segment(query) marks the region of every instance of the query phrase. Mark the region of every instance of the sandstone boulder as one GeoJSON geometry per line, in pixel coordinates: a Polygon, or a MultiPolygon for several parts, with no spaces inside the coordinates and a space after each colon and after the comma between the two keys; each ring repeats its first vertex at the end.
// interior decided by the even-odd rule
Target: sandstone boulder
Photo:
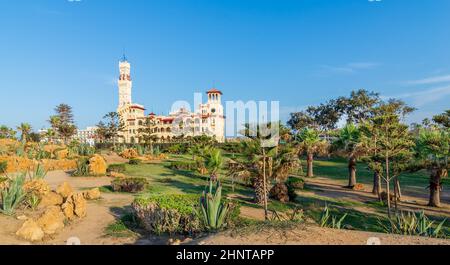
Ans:
{"type": "Polygon", "coordinates": [[[22,225],[22,226],[16,233],[16,235],[28,241],[36,242],[37,241],[42,241],[43,238],[45,234],[41,227],[33,220],[31,219],[27,221],[22,225]]]}
{"type": "Polygon", "coordinates": [[[74,213],[77,216],[81,218],[85,217],[87,213],[87,203],[82,193],[75,193],[77,194],[73,194],[67,199],[66,203],[68,203],[72,204],[74,213]]]}
{"type": "Polygon", "coordinates": [[[109,175],[109,177],[116,178],[126,178],[127,176],[125,174],[121,173],[114,172],[110,172],[109,175]]]}
{"type": "Polygon", "coordinates": [[[90,175],[96,176],[101,175],[106,175],[107,168],[107,164],[104,158],[101,156],[97,154],[95,155],[89,159],[89,171],[90,175]]]}
{"type": "Polygon", "coordinates": [[[56,159],[61,160],[66,159],[69,155],[69,151],[67,149],[63,149],[63,150],[56,151],[55,153],[56,159]]]}
{"type": "Polygon", "coordinates": [[[94,189],[83,192],[83,195],[86,200],[96,200],[100,198],[101,194],[101,193],[99,188],[94,188],[94,189]]]}
{"type": "Polygon", "coordinates": [[[64,214],[64,216],[69,220],[71,221],[76,218],[75,217],[73,204],[69,202],[65,202],[61,207],[62,210],[64,214]]]}
{"type": "Polygon", "coordinates": [[[41,202],[40,200],[39,208],[44,208],[50,206],[58,206],[62,204],[63,204],[63,200],[64,200],[62,196],[55,192],[50,192],[45,195],[41,197],[41,202]]]}
{"type": "Polygon", "coordinates": [[[56,206],[54,206],[47,208],[47,209],[43,215],[36,221],[37,223],[42,229],[45,234],[52,235],[56,233],[64,228],[64,223],[65,217],[60,207],[56,206]]]}
{"type": "Polygon", "coordinates": [[[74,191],[72,187],[71,187],[69,183],[65,182],[59,186],[56,190],[56,194],[57,193],[63,197],[65,199],[69,197],[74,191]]]}

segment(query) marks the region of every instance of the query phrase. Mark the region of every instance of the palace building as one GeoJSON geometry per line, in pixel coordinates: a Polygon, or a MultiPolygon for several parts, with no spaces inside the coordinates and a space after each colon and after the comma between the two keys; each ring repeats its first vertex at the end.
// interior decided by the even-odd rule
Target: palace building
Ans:
{"type": "Polygon", "coordinates": [[[169,142],[175,139],[205,135],[213,137],[219,142],[224,142],[225,124],[224,108],[221,102],[222,92],[214,88],[206,92],[208,98],[206,103],[200,104],[195,112],[189,112],[185,108],[181,108],[171,113],[167,116],[151,113],[146,115],[144,106],[132,102],[132,89],[131,66],[125,57],[119,62],[120,75],[118,80],[119,96],[119,104],[117,112],[125,127],[120,136],[120,141],[124,143],[136,143],[143,142],[144,137],[152,137],[153,141],[164,142],[169,142]]]}

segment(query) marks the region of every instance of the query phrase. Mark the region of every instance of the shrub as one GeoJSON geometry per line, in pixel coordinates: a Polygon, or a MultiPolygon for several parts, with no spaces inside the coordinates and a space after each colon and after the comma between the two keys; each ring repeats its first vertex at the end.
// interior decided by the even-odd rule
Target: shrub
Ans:
{"type": "Polygon", "coordinates": [[[402,212],[396,216],[393,220],[389,220],[388,225],[384,225],[380,220],[378,222],[385,232],[389,233],[406,235],[410,235],[432,237],[446,237],[445,233],[443,230],[443,226],[447,220],[444,220],[436,226],[435,223],[428,218],[423,211],[421,213],[417,214],[413,212],[409,212],[406,214],[402,212]]]}
{"type": "Polygon", "coordinates": [[[197,170],[198,168],[198,163],[194,161],[173,161],[175,162],[171,162],[168,167],[173,170],[185,170],[190,171],[197,170]]]}
{"type": "Polygon", "coordinates": [[[200,197],[197,195],[184,195],[169,194],[165,195],[154,195],[147,197],[137,198],[132,205],[135,214],[147,231],[158,234],[167,233],[195,234],[204,230],[203,223],[200,218],[198,211],[194,210],[199,207],[199,201],[200,197]]]}
{"type": "Polygon", "coordinates": [[[114,192],[122,192],[135,193],[140,192],[144,190],[148,184],[147,180],[144,178],[140,178],[134,177],[136,178],[117,178],[113,180],[111,185],[114,192]]]}
{"type": "Polygon", "coordinates": [[[287,187],[292,187],[294,189],[304,189],[304,187],[305,183],[303,179],[295,177],[289,177],[286,184],[289,186],[287,187]]]}
{"type": "Polygon", "coordinates": [[[273,186],[269,193],[270,197],[271,198],[277,200],[281,202],[289,202],[290,199],[289,192],[287,185],[283,183],[277,183],[277,184],[273,186]]]}
{"type": "Polygon", "coordinates": [[[76,170],[74,171],[72,175],[75,176],[88,176],[90,175],[89,170],[89,159],[87,158],[80,158],[79,160],[78,158],[76,170]]]}
{"type": "Polygon", "coordinates": [[[135,158],[131,158],[129,161],[129,164],[132,165],[137,165],[141,164],[142,161],[139,159],[135,158]]]}
{"type": "Polygon", "coordinates": [[[120,173],[124,173],[126,171],[126,167],[125,164],[113,164],[108,166],[107,171],[108,173],[113,172],[120,173]]]}
{"type": "Polygon", "coordinates": [[[25,182],[26,174],[22,174],[17,176],[10,181],[9,186],[2,190],[1,193],[2,203],[0,208],[0,212],[1,212],[7,215],[13,215],[17,207],[22,203],[26,196],[26,193],[23,188],[24,182],[25,182]]]}
{"type": "Polygon", "coordinates": [[[0,162],[0,174],[6,173],[7,169],[7,161],[4,161],[0,162]]]}
{"type": "Polygon", "coordinates": [[[177,144],[173,145],[168,148],[167,147],[167,152],[173,154],[184,154],[188,152],[188,145],[186,144],[177,144]]]}

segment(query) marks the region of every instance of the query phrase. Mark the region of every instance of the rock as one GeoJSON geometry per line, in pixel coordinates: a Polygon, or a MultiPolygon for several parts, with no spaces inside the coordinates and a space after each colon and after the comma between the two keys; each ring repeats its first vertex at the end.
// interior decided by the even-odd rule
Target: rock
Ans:
{"type": "Polygon", "coordinates": [[[65,182],[59,186],[56,190],[56,194],[57,193],[63,197],[65,199],[67,199],[74,191],[72,187],[71,187],[69,183],[65,182]]]}
{"type": "Polygon", "coordinates": [[[23,188],[27,193],[31,193],[41,198],[50,192],[51,189],[50,188],[47,182],[44,181],[46,180],[40,179],[32,179],[34,180],[29,180],[24,183],[23,188]]]}
{"type": "Polygon", "coordinates": [[[16,233],[16,235],[28,241],[36,242],[37,241],[42,241],[43,238],[45,234],[41,227],[33,220],[31,219],[27,221],[26,220],[22,226],[16,233]]]}
{"type": "Polygon", "coordinates": [[[47,209],[43,215],[36,221],[37,223],[42,229],[45,234],[52,235],[56,233],[64,228],[64,223],[65,217],[60,207],[56,206],[54,206],[47,208],[47,209]]]}
{"type": "Polygon", "coordinates": [[[85,217],[87,213],[86,211],[86,207],[87,203],[82,193],[75,193],[77,194],[73,194],[67,199],[66,203],[71,203],[73,206],[73,211],[75,215],[81,218],[85,217]]]}
{"type": "Polygon", "coordinates": [[[99,188],[94,188],[94,189],[83,192],[83,195],[86,200],[96,200],[100,198],[101,197],[101,193],[99,188]]]}
{"type": "Polygon", "coordinates": [[[27,216],[23,215],[19,216],[18,215],[17,220],[25,221],[29,219],[27,216]]]}
{"type": "Polygon", "coordinates": [[[44,208],[50,206],[58,206],[62,204],[63,204],[64,198],[63,200],[63,196],[60,195],[55,192],[50,192],[48,193],[42,197],[39,206],[39,208],[44,208]]]}
{"type": "Polygon", "coordinates": [[[101,175],[106,175],[107,168],[107,164],[104,158],[101,156],[97,154],[95,155],[89,159],[89,171],[90,175],[96,176],[101,175]]]}
{"type": "Polygon", "coordinates": [[[57,160],[61,160],[66,159],[69,155],[69,151],[67,149],[63,149],[63,150],[56,151],[55,154],[57,160]]]}
{"type": "Polygon", "coordinates": [[[61,207],[64,214],[67,219],[71,221],[72,220],[75,218],[74,209],[73,204],[69,202],[65,202],[61,207]]]}
{"type": "Polygon", "coordinates": [[[126,178],[127,176],[125,174],[121,173],[114,172],[110,172],[109,175],[110,177],[115,178],[126,178]]]}

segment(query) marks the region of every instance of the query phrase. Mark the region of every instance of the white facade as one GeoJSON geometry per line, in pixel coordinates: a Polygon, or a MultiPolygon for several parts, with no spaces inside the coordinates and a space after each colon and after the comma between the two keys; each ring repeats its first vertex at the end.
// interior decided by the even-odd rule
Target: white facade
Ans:
{"type": "Polygon", "coordinates": [[[96,132],[98,128],[99,127],[87,127],[86,129],[82,130],[77,130],[77,133],[73,138],[81,143],[91,145],[89,146],[94,146],[96,141],[96,132]]]}
{"type": "Polygon", "coordinates": [[[213,137],[220,142],[224,142],[225,124],[224,110],[221,101],[222,92],[213,88],[207,92],[208,99],[206,103],[200,105],[196,112],[190,112],[183,108],[171,113],[167,116],[157,115],[153,113],[145,116],[145,106],[132,102],[132,84],[130,70],[131,70],[129,62],[122,60],[119,65],[120,75],[118,83],[119,91],[119,104],[117,112],[125,126],[125,129],[121,136],[121,142],[134,143],[141,142],[143,138],[143,133],[139,130],[146,128],[151,130],[152,134],[161,142],[168,142],[177,137],[184,136],[182,137],[207,135],[213,137]]]}

